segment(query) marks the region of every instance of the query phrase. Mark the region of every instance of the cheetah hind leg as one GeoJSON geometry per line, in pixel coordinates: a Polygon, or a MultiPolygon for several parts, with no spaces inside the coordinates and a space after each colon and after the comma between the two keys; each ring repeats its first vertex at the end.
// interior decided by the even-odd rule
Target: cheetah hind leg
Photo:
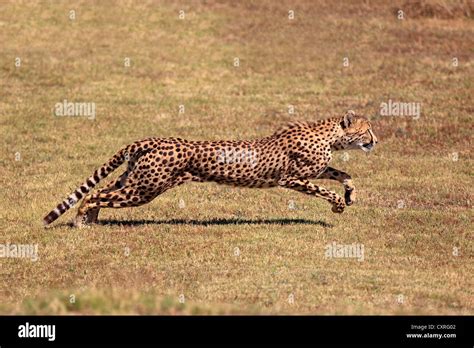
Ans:
{"type": "Polygon", "coordinates": [[[123,187],[125,188],[106,193],[97,193],[92,195],[88,195],[83,201],[79,209],[76,217],[73,223],[74,227],[83,227],[88,223],[88,219],[94,220],[93,219],[96,213],[98,214],[99,208],[120,208],[140,206],[149,202],[154,199],[157,195],[137,195],[131,194],[132,189],[129,187],[123,187]]]}
{"type": "MultiPolygon", "coordinates": [[[[100,211],[100,207],[95,207],[97,208],[92,208],[88,210],[85,216],[77,216],[73,222],[74,227],[79,227],[85,224],[94,224],[98,223],[98,216],[100,211]]],[[[110,193],[123,187],[124,183],[128,176],[129,172],[128,170],[120,175],[118,179],[110,181],[103,189],[99,190],[98,194],[99,193],[110,193]]]]}
{"type": "Polygon", "coordinates": [[[77,215],[73,222],[74,227],[82,227],[87,224],[97,222],[97,217],[101,208],[118,208],[139,206],[147,203],[151,201],[159,195],[171,188],[186,183],[184,182],[193,181],[202,182],[202,179],[194,176],[186,172],[174,180],[166,183],[160,187],[155,189],[154,193],[149,195],[132,195],[130,191],[132,191],[132,187],[125,187],[111,191],[101,191],[95,194],[86,196],[82,202],[77,215]]]}
{"type": "Polygon", "coordinates": [[[96,209],[91,209],[84,214],[80,214],[78,213],[72,222],[73,227],[81,228],[92,224],[96,224],[98,220],[98,216],[100,209],[101,208],[94,208],[96,209]]]}
{"type": "MultiPolygon", "coordinates": [[[[84,227],[87,223],[88,219],[90,222],[92,219],[92,215],[88,218],[87,211],[84,211],[84,210],[86,203],[90,201],[92,197],[92,194],[88,194],[83,200],[79,208],[78,212],[76,216],[73,220],[72,223],[73,227],[79,228],[84,227]]],[[[100,208],[98,208],[96,213],[96,220],[98,215],[100,208]]]]}
{"type": "Polygon", "coordinates": [[[98,217],[100,210],[100,208],[95,208],[88,210],[86,214],[85,221],[86,224],[96,224],[98,221],[98,217]]]}

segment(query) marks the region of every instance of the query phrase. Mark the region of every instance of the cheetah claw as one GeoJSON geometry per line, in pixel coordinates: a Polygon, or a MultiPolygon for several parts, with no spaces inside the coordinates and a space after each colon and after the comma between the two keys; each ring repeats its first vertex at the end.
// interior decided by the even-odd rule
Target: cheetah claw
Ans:
{"type": "Polygon", "coordinates": [[[337,213],[343,213],[344,209],[344,205],[336,204],[335,203],[332,207],[332,212],[337,213]]]}
{"type": "Polygon", "coordinates": [[[354,202],[355,194],[355,190],[353,189],[346,189],[344,196],[345,200],[345,204],[348,206],[352,205],[354,202]]]}

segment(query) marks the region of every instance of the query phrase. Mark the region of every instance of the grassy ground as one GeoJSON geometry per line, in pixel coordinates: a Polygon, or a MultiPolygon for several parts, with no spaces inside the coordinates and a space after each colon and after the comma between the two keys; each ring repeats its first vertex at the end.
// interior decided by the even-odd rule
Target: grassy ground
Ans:
{"type": "MultiPolygon", "coordinates": [[[[317,314],[474,314],[472,233],[474,25],[472,19],[459,17],[448,19],[419,17],[400,20],[393,13],[397,2],[348,1],[342,4],[309,1],[183,2],[136,2],[124,3],[79,1],[72,5],[50,0],[40,4],[0,3],[0,104],[2,151],[0,162],[1,186],[0,243],[38,244],[39,260],[0,258],[0,313],[268,313],[317,314]],[[341,114],[350,108],[371,118],[380,144],[370,155],[354,152],[336,154],[333,165],[352,174],[358,189],[358,202],[340,215],[334,215],[326,202],[283,189],[255,190],[223,187],[212,184],[188,184],[167,192],[152,203],[139,208],[102,211],[101,218],[112,223],[74,231],[65,224],[76,214],[72,209],[49,229],[42,228],[42,217],[124,144],[149,136],[178,136],[191,139],[251,138],[267,135],[289,119],[310,120],[341,114]],[[53,116],[54,105],[64,100],[96,103],[96,118],[53,116]],[[380,103],[390,100],[421,103],[421,118],[380,116],[380,103]],[[331,243],[364,245],[364,260],[325,258],[325,246],[331,243]],[[295,10],[295,20],[288,20],[288,10],[295,10]],[[295,106],[295,114],[288,113],[289,104],[295,106]],[[185,19],[178,19],[180,9],[185,11],[185,19]],[[130,67],[124,67],[124,59],[130,58],[130,67]],[[74,9],[76,19],[68,18],[74,9]],[[347,56],[350,66],[342,65],[347,56]]],[[[328,182],[323,185],[341,192],[341,187],[328,182]]]]}

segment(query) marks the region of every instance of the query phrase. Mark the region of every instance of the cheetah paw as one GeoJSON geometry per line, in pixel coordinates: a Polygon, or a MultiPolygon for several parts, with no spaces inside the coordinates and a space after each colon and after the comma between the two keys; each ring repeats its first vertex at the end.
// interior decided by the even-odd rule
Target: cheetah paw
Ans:
{"type": "Polygon", "coordinates": [[[332,207],[332,212],[337,213],[343,213],[345,206],[344,202],[337,202],[339,203],[334,203],[332,207]]]}
{"type": "Polygon", "coordinates": [[[352,189],[346,189],[344,194],[345,204],[348,206],[352,205],[355,201],[356,197],[356,191],[353,187],[352,189]]]}
{"type": "Polygon", "coordinates": [[[86,225],[86,220],[87,216],[85,215],[78,215],[73,219],[72,224],[72,226],[76,228],[79,228],[90,227],[86,225]]]}

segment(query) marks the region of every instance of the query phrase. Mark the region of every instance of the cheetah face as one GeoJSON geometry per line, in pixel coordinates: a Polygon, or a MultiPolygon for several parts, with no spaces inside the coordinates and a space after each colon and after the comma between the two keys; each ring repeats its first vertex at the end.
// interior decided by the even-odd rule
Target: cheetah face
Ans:
{"type": "Polygon", "coordinates": [[[344,133],[341,139],[341,144],[343,148],[348,150],[353,149],[360,149],[366,152],[371,151],[378,142],[377,138],[373,132],[371,124],[368,119],[362,116],[356,116],[353,111],[349,111],[343,118],[341,122],[341,126],[344,133]]]}

